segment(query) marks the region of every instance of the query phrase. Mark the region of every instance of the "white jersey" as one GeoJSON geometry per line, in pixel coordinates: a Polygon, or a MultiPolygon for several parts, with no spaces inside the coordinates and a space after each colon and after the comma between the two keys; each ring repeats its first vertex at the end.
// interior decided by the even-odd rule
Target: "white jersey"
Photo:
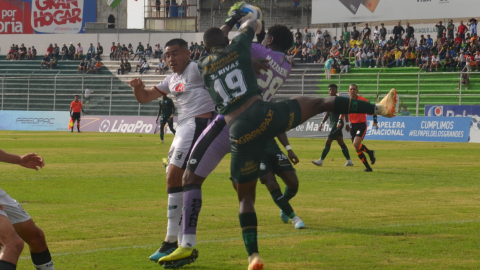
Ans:
{"type": "Polygon", "coordinates": [[[182,74],[173,73],[168,76],[154,88],[165,94],[171,93],[175,98],[178,115],[178,126],[187,119],[206,113],[215,111],[215,107],[214,103],[204,85],[197,63],[193,62],[190,62],[182,74]]]}

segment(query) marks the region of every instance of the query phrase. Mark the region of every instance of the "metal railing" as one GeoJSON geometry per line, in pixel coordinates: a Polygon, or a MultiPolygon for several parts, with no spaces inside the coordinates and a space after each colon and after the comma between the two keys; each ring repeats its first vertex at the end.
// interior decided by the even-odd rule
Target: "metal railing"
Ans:
{"type": "MultiPolygon", "coordinates": [[[[158,110],[158,103],[139,104],[136,100],[125,76],[123,82],[117,76],[66,76],[59,74],[48,76],[31,74],[23,76],[4,74],[0,79],[0,88],[1,97],[0,109],[37,110],[47,111],[68,110],[69,106],[68,100],[73,100],[74,95],[80,95],[83,103],[85,98],[84,93],[87,84],[93,91],[89,108],[98,114],[119,115],[155,115],[158,110]]],[[[442,98],[450,103],[471,103],[474,99],[480,105],[480,73],[470,72],[470,78],[475,78],[476,85],[465,92],[459,72],[443,74],[457,74],[446,78],[442,78],[442,73],[367,73],[331,74],[331,79],[325,81],[325,74],[307,74],[308,68],[298,74],[292,74],[279,90],[277,95],[279,99],[296,95],[327,96],[327,88],[329,83],[338,83],[338,92],[347,92],[349,84],[354,83],[361,84],[361,79],[369,81],[370,88],[366,86],[361,86],[360,93],[373,101],[381,99],[391,88],[395,87],[399,92],[400,99],[410,106],[415,106],[415,116],[420,114],[422,104],[428,101],[442,98]],[[428,88],[435,84],[450,84],[452,91],[435,92],[428,88]],[[438,78],[433,81],[432,76],[438,78]]],[[[147,86],[155,84],[162,78],[157,76],[141,76],[147,86]]],[[[441,103],[431,101],[432,105],[441,103]]]]}

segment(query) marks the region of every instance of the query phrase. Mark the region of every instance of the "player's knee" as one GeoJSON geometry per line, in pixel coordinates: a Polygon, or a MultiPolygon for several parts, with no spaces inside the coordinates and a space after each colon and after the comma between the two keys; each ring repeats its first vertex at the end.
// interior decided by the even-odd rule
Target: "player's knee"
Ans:
{"type": "Polygon", "coordinates": [[[25,239],[25,242],[27,242],[29,246],[34,247],[36,250],[41,249],[45,249],[47,248],[46,245],[45,235],[43,231],[39,228],[35,226],[35,229],[32,231],[30,239],[25,239]]]}
{"type": "Polygon", "coordinates": [[[277,182],[276,182],[274,177],[268,175],[261,177],[261,182],[267,187],[268,191],[271,191],[276,189],[280,187],[279,186],[277,182]]]}
{"type": "Polygon", "coordinates": [[[10,252],[20,255],[24,247],[24,242],[18,235],[14,235],[4,243],[5,249],[6,250],[10,250],[10,252]]]}

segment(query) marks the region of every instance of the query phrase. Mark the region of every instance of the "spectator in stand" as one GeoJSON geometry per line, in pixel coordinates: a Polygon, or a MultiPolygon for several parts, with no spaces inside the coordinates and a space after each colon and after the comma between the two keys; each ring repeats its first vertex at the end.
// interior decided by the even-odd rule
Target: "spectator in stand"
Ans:
{"type": "Polygon", "coordinates": [[[309,51],[308,47],[304,44],[303,43],[302,54],[301,59],[301,63],[303,63],[304,62],[304,58],[306,63],[308,63],[308,59],[309,51]]]}
{"type": "Polygon", "coordinates": [[[308,63],[316,63],[317,60],[318,62],[318,58],[317,56],[318,52],[316,48],[316,46],[312,46],[311,50],[310,48],[309,51],[309,58],[310,62],[308,63]]]}
{"type": "Polygon", "coordinates": [[[380,32],[377,25],[376,27],[375,25],[375,31],[374,29],[373,34],[374,40],[376,37],[379,41],[380,37],[380,32]]]}
{"type": "Polygon", "coordinates": [[[367,50],[373,47],[373,42],[371,41],[369,36],[367,36],[363,41],[365,49],[366,50],[367,50]]]}
{"type": "Polygon", "coordinates": [[[449,36],[453,37],[454,36],[455,26],[453,23],[453,22],[452,18],[449,22],[449,23],[447,27],[447,37],[451,37],[449,36]]]}
{"type": "Polygon", "coordinates": [[[110,56],[110,60],[115,60],[116,48],[115,44],[113,41],[112,43],[110,56]]]}
{"type": "Polygon", "coordinates": [[[350,61],[347,59],[342,55],[340,55],[340,73],[348,73],[350,65],[350,61]]]}
{"type": "Polygon", "coordinates": [[[89,72],[93,73],[95,70],[95,63],[93,63],[92,59],[91,59],[87,61],[86,64],[86,73],[90,73],[89,72]]]}
{"type": "Polygon", "coordinates": [[[123,54],[122,47],[120,43],[117,43],[116,49],[116,53],[115,56],[116,60],[118,60],[122,59],[123,54]]]}
{"type": "Polygon", "coordinates": [[[324,38],[324,41],[327,41],[330,37],[330,42],[332,39],[328,31],[329,30],[325,30],[323,34],[324,38]]]}
{"type": "Polygon", "coordinates": [[[321,60],[320,58],[321,62],[319,63],[324,63],[327,59],[328,55],[330,54],[330,50],[327,49],[326,46],[322,46],[321,53],[321,60]]]}
{"type": "Polygon", "coordinates": [[[443,37],[444,30],[445,32],[446,30],[446,29],[443,25],[442,21],[439,21],[435,26],[435,27],[437,30],[437,35],[439,38],[443,37]]]}
{"type": "Polygon", "coordinates": [[[455,34],[454,45],[455,51],[458,52],[460,51],[463,39],[459,36],[459,33],[457,33],[455,34]]]}
{"type": "Polygon", "coordinates": [[[434,53],[431,59],[431,62],[430,71],[433,71],[434,66],[435,67],[435,71],[438,72],[438,67],[441,67],[441,61],[439,56],[435,53],[434,53]]]}
{"type": "Polygon", "coordinates": [[[422,65],[422,58],[423,54],[427,55],[426,54],[425,52],[420,53],[422,52],[418,51],[417,50],[416,59],[416,66],[419,67],[422,65]]]}
{"type": "Polygon", "coordinates": [[[478,72],[480,65],[480,52],[478,49],[475,53],[474,57],[476,69],[475,72],[478,72]]]}
{"type": "Polygon", "coordinates": [[[159,61],[158,65],[155,69],[155,74],[159,74],[161,75],[165,73],[164,64],[162,60],[163,59],[159,59],[159,61]]]}
{"type": "Polygon", "coordinates": [[[139,72],[141,74],[146,74],[146,73],[149,69],[149,64],[147,60],[145,58],[145,60],[142,65],[139,72]]]}
{"type": "Polygon", "coordinates": [[[88,60],[94,57],[95,55],[95,46],[94,48],[93,43],[90,43],[90,45],[87,51],[86,58],[84,59],[88,60]]]}
{"type": "Polygon", "coordinates": [[[127,47],[129,50],[130,55],[134,54],[134,49],[131,43],[129,43],[129,45],[127,47]]]}
{"type": "Polygon", "coordinates": [[[469,89],[469,80],[470,82],[469,78],[470,78],[469,72],[461,72],[460,75],[461,83],[459,81],[459,88],[456,88],[456,90],[460,90],[459,89],[461,86],[462,85],[460,84],[465,84],[466,88],[464,89],[467,90],[469,89]]]}
{"type": "Polygon", "coordinates": [[[429,67],[429,59],[426,53],[423,53],[421,59],[421,60],[418,66],[419,66],[419,72],[421,72],[425,67],[426,73],[429,67]]]}
{"type": "Polygon", "coordinates": [[[31,59],[34,60],[37,54],[37,51],[35,47],[33,45],[32,47],[32,54],[31,59]]]}
{"type": "Polygon", "coordinates": [[[399,47],[396,47],[394,53],[395,59],[390,62],[387,66],[388,67],[393,67],[391,66],[396,65],[396,67],[398,67],[400,66],[400,62],[402,62],[402,68],[405,64],[404,60],[403,62],[402,59],[402,52],[399,47]]]}
{"type": "Polygon", "coordinates": [[[319,44],[323,45],[324,39],[322,31],[319,28],[316,33],[316,38],[315,36],[316,43],[321,43],[319,44]]]}
{"type": "Polygon", "coordinates": [[[97,52],[94,58],[97,60],[101,60],[101,56],[103,53],[103,46],[100,46],[102,45],[98,42],[96,50],[97,52]]]}
{"type": "Polygon", "coordinates": [[[351,61],[351,57],[354,57],[355,59],[357,52],[358,54],[359,49],[356,44],[357,43],[354,43],[352,48],[351,49],[349,53],[349,61],[351,61]]]}
{"type": "Polygon", "coordinates": [[[412,34],[409,40],[408,45],[408,49],[412,51],[413,53],[417,47],[418,43],[417,45],[417,40],[414,35],[415,34],[412,34]]]}
{"type": "Polygon", "coordinates": [[[391,36],[390,34],[389,38],[388,42],[387,40],[386,49],[388,51],[392,51],[395,47],[395,41],[392,34],[391,36]]]}
{"type": "Polygon", "coordinates": [[[325,46],[328,50],[332,50],[331,49],[333,46],[332,42],[330,41],[330,37],[328,37],[329,38],[326,38],[325,42],[325,46]]]}
{"type": "Polygon", "coordinates": [[[88,103],[90,102],[91,94],[94,92],[88,88],[90,87],[88,86],[86,86],[84,97],[85,97],[85,107],[88,107],[88,103]]]}
{"type": "Polygon", "coordinates": [[[368,22],[367,24],[366,22],[365,27],[362,31],[362,39],[366,39],[367,37],[370,38],[371,34],[371,30],[368,25],[368,22]]]}
{"type": "Polygon", "coordinates": [[[50,58],[48,53],[47,53],[42,60],[41,65],[41,69],[43,69],[43,65],[45,65],[48,70],[50,63],[50,58]]]}
{"type": "Polygon", "coordinates": [[[293,57],[297,58],[301,56],[302,44],[299,39],[296,39],[296,41],[294,45],[294,50],[293,48],[292,53],[293,57]]]}
{"type": "Polygon", "coordinates": [[[47,48],[47,53],[50,58],[53,58],[53,46],[54,45],[50,44],[49,45],[47,48]]]}
{"type": "Polygon", "coordinates": [[[428,51],[431,51],[433,47],[434,43],[433,40],[430,35],[427,35],[426,43],[426,47],[428,51]]]}
{"type": "Polygon", "coordinates": [[[353,29],[350,36],[355,40],[359,40],[358,39],[360,36],[360,32],[357,30],[356,29],[355,25],[354,27],[353,25],[353,29]]]}
{"type": "Polygon", "coordinates": [[[384,23],[381,23],[381,28],[379,30],[380,34],[380,38],[382,38],[386,40],[387,30],[384,26],[384,23]]]}
{"type": "Polygon", "coordinates": [[[375,60],[375,53],[372,48],[369,48],[367,55],[367,68],[372,68],[374,66],[375,62],[376,58],[375,60]]]}
{"type": "Polygon", "coordinates": [[[411,114],[408,110],[406,105],[403,105],[403,101],[401,101],[400,107],[404,107],[402,108],[404,109],[400,110],[400,116],[411,116],[411,114]]]}
{"type": "Polygon", "coordinates": [[[81,43],[76,44],[78,45],[76,51],[75,56],[74,54],[74,59],[78,60],[82,59],[83,53],[83,46],[82,48],[81,43]]]}
{"type": "Polygon", "coordinates": [[[14,47],[12,46],[8,52],[6,56],[6,60],[10,60],[13,61],[15,57],[14,52],[14,47]]]}
{"type": "Polygon", "coordinates": [[[376,68],[380,67],[380,63],[383,69],[385,67],[384,62],[385,51],[386,50],[382,49],[381,50],[377,48],[375,52],[376,58],[376,63],[375,68],[376,68]]]}
{"type": "Polygon", "coordinates": [[[338,48],[340,52],[344,55],[346,55],[347,51],[347,47],[344,39],[343,36],[340,36],[340,40],[338,42],[338,48]]]}
{"type": "Polygon", "coordinates": [[[409,48],[406,53],[405,56],[405,67],[407,67],[409,62],[411,62],[413,68],[416,64],[416,56],[414,52],[409,48]]]}
{"type": "Polygon", "coordinates": [[[452,56],[447,52],[445,59],[444,65],[444,69],[443,71],[445,72],[447,67],[449,67],[449,70],[451,73],[452,69],[453,66],[455,72],[456,70],[456,66],[452,56]]]}
{"type": "Polygon", "coordinates": [[[121,59],[120,67],[121,68],[117,69],[117,73],[118,75],[122,74],[123,76],[125,68],[125,64],[123,59],[121,59]]]}
{"type": "Polygon", "coordinates": [[[351,36],[350,35],[350,31],[349,33],[348,29],[346,25],[345,26],[343,33],[342,32],[343,39],[346,43],[346,47],[347,49],[349,48],[348,43],[350,40],[351,36]]]}
{"type": "Polygon", "coordinates": [[[138,69],[141,68],[144,62],[145,61],[143,57],[140,57],[139,59],[139,63],[140,64],[136,65],[136,69],[135,72],[138,72],[138,69]]]}
{"type": "Polygon", "coordinates": [[[64,60],[64,58],[65,56],[68,60],[68,46],[67,48],[66,44],[63,44],[62,48],[61,49],[62,59],[60,60],[64,60]]]}
{"type": "Polygon", "coordinates": [[[310,41],[312,37],[312,33],[308,32],[308,28],[303,29],[305,30],[305,39],[310,39],[310,41]]]}
{"type": "Polygon", "coordinates": [[[469,51],[465,56],[466,61],[465,65],[466,63],[467,72],[471,72],[472,70],[472,62],[474,65],[474,62],[473,53],[469,51]]]}
{"type": "Polygon", "coordinates": [[[332,66],[334,62],[334,60],[329,56],[327,56],[327,59],[324,66],[325,71],[326,79],[331,79],[331,74],[332,66]]]}
{"type": "Polygon", "coordinates": [[[128,59],[129,57],[129,51],[127,47],[126,48],[125,44],[123,44],[121,50],[121,55],[120,59],[128,59]]]}
{"type": "Polygon", "coordinates": [[[25,60],[30,60],[32,55],[32,53],[31,48],[28,48],[27,53],[25,56],[25,60]]]}
{"type": "Polygon", "coordinates": [[[465,25],[464,24],[463,20],[461,20],[460,25],[458,27],[458,33],[460,38],[465,39],[465,35],[468,30],[469,30],[467,26],[465,25]]]}
{"type": "Polygon", "coordinates": [[[385,37],[381,37],[380,41],[379,42],[379,46],[381,49],[385,49],[387,44],[387,40],[386,42],[385,37]]]}
{"type": "Polygon", "coordinates": [[[144,58],[142,57],[144,57],[144,53],[145,51],[144,47],[141,43],[140,41],[139,44],[137,47],[136,51],[132,60],[134,60],[136,56],[144,58]]]}
{"type": "Polygon", "coordinates": [[[170,0],[165,0],[165,7],[166,17],[169,17],[170,5],[170,0]]]}
{"type": "Polygon", "coordinates": [[[405,33],[406,33],[406,37],[407,39],[411,39],[413,37],[415,30],[412,26],[411,27],[409,22],[407,22],[405,33]]]}
{"type": "Polygon", "coordinates": [[[338,40],[337,42],[336,36],[334,36],[332,42],[332,46],[334,47],[338,45],[338,40]]]}
{"type": "Polygon", "coordinates": [[[151,46],[147,43],[145,51],[146,55],[148,55],[148,56],[150,59],[153,52],[153,50],[151,46]]]}
{"type": "Polygon", "coordinates": [[[25,46],[24,47],[24,43],[22,43],[19,49],[18,54],[18,60],[21,60],[22,55],[25,59],[25,56],[27,52],[27,50],[25,46]]]}
{"type": "Polygon", "coordinates": [[[367,62],[367,55],[363,49],[361,47],[360,49],[356,56],[356,64],[355,62],[356,67],[360,68],[364,65],[362,64],[368,65],[367,62]]]}
{"type": "Polygon", "coordinates": [[[295,34],[295,39],[301,40],[300,41],[301,44],[302,42],[302,33],[301,33],[299,28],[297,28],[297,32],[295,34]]]}
{"type": "Polygon", "coordinates": [[[160,45],[158,44],[156,44],[154,50],[154,58],[159,58],[160,56],[160,52],[159,54],[160,50],[160,45]]]}
{"type": "Polygon", "coordinates": [[[53,49],[53,57],[57,57],[57,59],[60,53],[60,49],[57,44],[58,43],[55,43],[53,49]]]}
{"type": "Polygon", "coordinates": [[[392,34],[393,32],[394,40],[396,41],[398,39],[403,39],[402,37],[405,32],[404,28],[402,27],[400,22],[397,22],[397,24],[393,29],[392,34]]]}
{"type": "Polygon", "coordinates": [[[96,64],[95,65],[95,70],[98,75],[99,73],[99,72],[101,69],[102,65],[100,61],[101,60],[97,60],[96,64]]]}
{"type": "Polygon", "coordinates": [[[18,60],[19,58],[19,51],[20,53],[19,46],[17,45],[14,46],[14,51],[15,59],[18,60]]]}
{"type": "Polygon", "coordinates": [[[477,34],[477,28],[478,22],[475,18],[471,18],[469,21],[468,23],[467,21],[467,26],[469,26],[471,31],[472,36],[473,34],[477,34]]]}
{"type": "Polygon", "coordinates": [[[129,59],[125,59],[124,66],[124,72],[131,72],[131,65],[129,61],[127,60],[129,59]]]}
{"type": "Polygon", "coordinates": [[[79,65],[77,70],[77,74],[81,71],[85,74],[87,70],[86,69],[87,67],[85,61],[82,59],[79,65]]]}
{"type": "Polygon", "coordinates": [[[53,68],[55,65],[56,67],[58,62],[56,56],[54,56],[52,60],[50,62],[50,69],[54,69],[53,68]]]}

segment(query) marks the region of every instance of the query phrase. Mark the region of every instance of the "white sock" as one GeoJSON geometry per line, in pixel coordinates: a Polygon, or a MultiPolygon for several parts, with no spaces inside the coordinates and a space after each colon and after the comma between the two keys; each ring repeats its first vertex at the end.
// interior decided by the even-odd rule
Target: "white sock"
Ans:
{"type": "MultiPolygon", "coordinates": [[[[182,225],[181,223],[180,228],[178,235],[178,244],[180,245],[182,242],[184,237],[183,230],[183,223],[182,225]]],[[[183,222],[183,217],[182,220],[183,222]]]]}
{"type": "Polygon", "coordinates": [[[183,237],[183,242],[182,240],[181,246],[187,248],[191,248],[195,246],[196,246],[196,235],[194,234],[185,234],[183,237]]]}
{"type": "Polygon", "coordinates": [[[36,265],[34,264],[35,269],[38,270],[54,270],[54,266],[53,261],[51,261],[45,264],[40,265],[36,265]]]}
{"type": "Polygon", "coordinates": [[[168,201],[168,206],[167,215],[168,221],[166,242],[174,242],[176,241],[171,241],[173,236],[176,240],[181,229],[181,222],[183,203],[183,192],[179,192],[177,193],[173,193],[169,194],[168,201]]]}

